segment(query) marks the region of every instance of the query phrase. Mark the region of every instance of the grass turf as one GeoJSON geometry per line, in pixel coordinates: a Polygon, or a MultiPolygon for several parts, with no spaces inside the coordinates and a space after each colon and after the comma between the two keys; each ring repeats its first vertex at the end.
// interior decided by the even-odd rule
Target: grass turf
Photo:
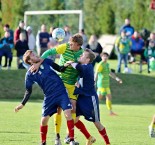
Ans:
{"type": "MultiPolygon", "coordinates": [[[[108,116],[108,110],[103,102],[100,107],[101,120],[102,124],[106,126],[109,137],[112,145],[154,145],[155,139],[150,138],[148,134],[148,126],[151,120],[152,116],[154,112],[154,105],[113,105],[114,111],[118,113],[118,116],[108,116]]],[[[41,113],[41,102],[28,102],[26,106],[21,110],[17,113],[14,113],[14,107],[19,104],[20,101],[11,100],[7,101],[1,101],[0,118],[1,129],[0,130],[0,144],[9,145],[34,145],[39,144],[40,140],[40,133],[39,128],[41,113]]],[[[95,144],[97,145],[104,144],[104,142],[100,136],[97,130],[93,124],[85,120],[81,117],[90,132],[97,140],[95,144]]],[[[55,135],[54,130],[53,117],[51,117],[49,121],[49,129],[47,137],[47,143],[50,145],[54,144],[55,135]]],[[[80,130],[75,129],[75,134],[76,140],[80,142],[81,145],[85,145],[85,139],[83,135],[78,131],[80,130]]],[[[62,142],[66,134],[66,122],[64,116],[63,117],[61,132],[62,142]]]]}
{"type": "MultiPolygon", "coordinates": [[[[112,145],[155,145],[155,139],[149,138],[148,133],[148,126],[154,113],[154,107],[153,105],[155,101],[154,88],[155,79],[154,78],[155,73],[147,74],[146,64],[143,67],[143,73],[139,75],[138,70],[139,70],[137,65],[129,65],[129,67],[133,67],[133,74],[118,74],[118,76],[122,78],[124,84],[120,85],[114,80],[111,80],[111,88],[113,99],[113,105],[114,111],[120,115],[116,117],[112,117],[108,116],[108,112],[105,106],[105,99],[100,103],[101,117],[101,122],[107,127],[107,131],[109,135],[112,145]]],[[[41,113],[41,101],[43,98],[41,91],[38,86],[34,86],[33,91],[30,101],[23,110],[16,114],[13,111],[14,107],[20,102],[23,97],[24,91],[24,78],[26,70],[16,70],[16,58],[14,58],[12,69],[8,71],[4,68],[4,70],[0,71],[0,97],[1,103],[0,115],[1,113],[0,120],[1,127],[0,132],[0,144],[9,145],[28,145],[39,144],[40,139],[39,128],[41,113]]],[[[97,138],[96,145],[103,144],[103,142],[95,127],[91,123],[84,121],[91,134],[97,138]]],[[[54,144],[54,140],[55,136],[54,131],[53,118],[51,118],[49,125],[49,131],[47,140],[48,144],[54,144]]],[[[85,139],[81,133],[77,129],[75,132],[75,136],[81,145],[85,145],[85,139]]],[[[64,139],[66,132],[66,124],[63,117],[63,123],[61,133],[62,139],[64,139]]],[[[110,60],[111,68],[116,69],[117,61],[113,60],[110,60]]]]}

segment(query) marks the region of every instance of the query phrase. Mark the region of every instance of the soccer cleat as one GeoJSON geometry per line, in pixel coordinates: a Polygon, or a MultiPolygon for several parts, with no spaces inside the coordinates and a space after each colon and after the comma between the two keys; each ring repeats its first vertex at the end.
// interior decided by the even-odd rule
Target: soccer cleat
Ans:
{"type": "Polygon", "coordinates": [[[55,145],[62,145],[61,142],[60,137],[59,139],[55,139],[55,145]]]}
{"type": "MultiPolygon", "coordinates": [[[[70,144],[70,138],[68,137],[67,136],[64,140],[65,145],[66,144],[70,144]]],[[[75,145],[79,145],[80,144],[76,141],[74,141],[75,145]]]]}
{"type": "Polygon", "coordinates": [[[39,145],[46,145],[46,142],[42,143],[39,145]]]}
{"type": "Polygon", "coordinates": [[[69,144],[70,142],[70,138],[68,137],[67,136],[64,140],[65,145],[66,144],[69,144]]]}
{"type": "Polygon", "coordinates": [[[96,142],[96,139],[92,136],[91,136],[87,139],[86,144],[87,145],[91,145],[96,142]]]}
{"type": "Polygon", "coordinates": [[[72,141],[68,144],[72,145],[79,145],[79,143],[77,144],[77,142],[73,141],[72,141]]]}
{"type": "Polygon", "coordinates": [[[155,138],[155,134],[154,127],[153,129],[150,125],[149,127],[149,135],[151,138],[155,138]]]}

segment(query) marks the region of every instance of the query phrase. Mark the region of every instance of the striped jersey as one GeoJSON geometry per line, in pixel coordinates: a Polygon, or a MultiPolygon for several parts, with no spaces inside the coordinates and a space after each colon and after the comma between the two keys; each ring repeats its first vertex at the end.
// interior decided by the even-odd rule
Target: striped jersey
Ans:
{"type": "Polygon", "coordinates": [[[97,85],[98,88],[106,88],[110,86],[110,81],[109,72],[110,74],[109,64],[107,62],[105,63],[102,61],[98,64],[97,69],[98,70],[96,70],[98,74],[97,85]]]}
{"type": "MultiPolygon", "coordinates": [[[[83,50],[81,49],[78,51],[74,51],[70,49],[70,47],[69,43],[64,43],[66,44],[62,44],[54,48],[52,48],[48,50],[40,57],[45,58],[46,58],[51,55],[60,54],[61,54],[59,62],[59,65],[64,65],[67,61],[71,61],[78,62],[78,60],[80,56],[83,52],[83,50]]],[[[61,77],[64,83],[68,84],[73,85],[76,83],[78,75],[78,71],[72,67],[70,66],[66,68],[65,72],[61,73],[61,77]]]]}

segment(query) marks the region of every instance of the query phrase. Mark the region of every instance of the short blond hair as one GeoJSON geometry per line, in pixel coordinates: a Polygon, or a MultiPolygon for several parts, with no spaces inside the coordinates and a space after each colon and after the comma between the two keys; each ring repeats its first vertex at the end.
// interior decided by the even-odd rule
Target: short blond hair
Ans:
{"type": "Polygon", "coordinates": [[[23,58],[24,63],[31,65],[30,61],[29,63],[31,53],[34,52],[32,50],[28,50],[24,53],[23,58]]]}

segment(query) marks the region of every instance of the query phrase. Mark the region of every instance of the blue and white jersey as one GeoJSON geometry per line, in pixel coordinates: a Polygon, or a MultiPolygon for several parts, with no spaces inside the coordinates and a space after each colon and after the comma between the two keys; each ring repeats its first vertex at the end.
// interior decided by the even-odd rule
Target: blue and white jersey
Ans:
{"type": "Polygon", "coordinates": [[[77,94],[81,94],[87,96],[91,96],[96,94],[94,83],[94,69],[92,65],[93,64],[78,64],[74,67],[79,71],[79,81],[80,87],[78,88],[76,87],[74,92],[75,96],[77,94]]]}
{"type": "Polygon", "coordinates": [[[66,92],[66,90],[63,83],[61,79],[58,75],[53,69],[52,67],[52,63],[54,63],[53,61],[49,59],[45,59],[41,65],[40,66],[39,70],[36,72],[31,73],[29,69],[27,72],[25,78],[25,86],[27,90],[32,89],[32,85],[36,82],[41,88],[42,89],[45,96],[48,97],[46,96],[51,96],[52,93],[52,96],[56,96],[63,93],[64,92],[66,92]]]}

